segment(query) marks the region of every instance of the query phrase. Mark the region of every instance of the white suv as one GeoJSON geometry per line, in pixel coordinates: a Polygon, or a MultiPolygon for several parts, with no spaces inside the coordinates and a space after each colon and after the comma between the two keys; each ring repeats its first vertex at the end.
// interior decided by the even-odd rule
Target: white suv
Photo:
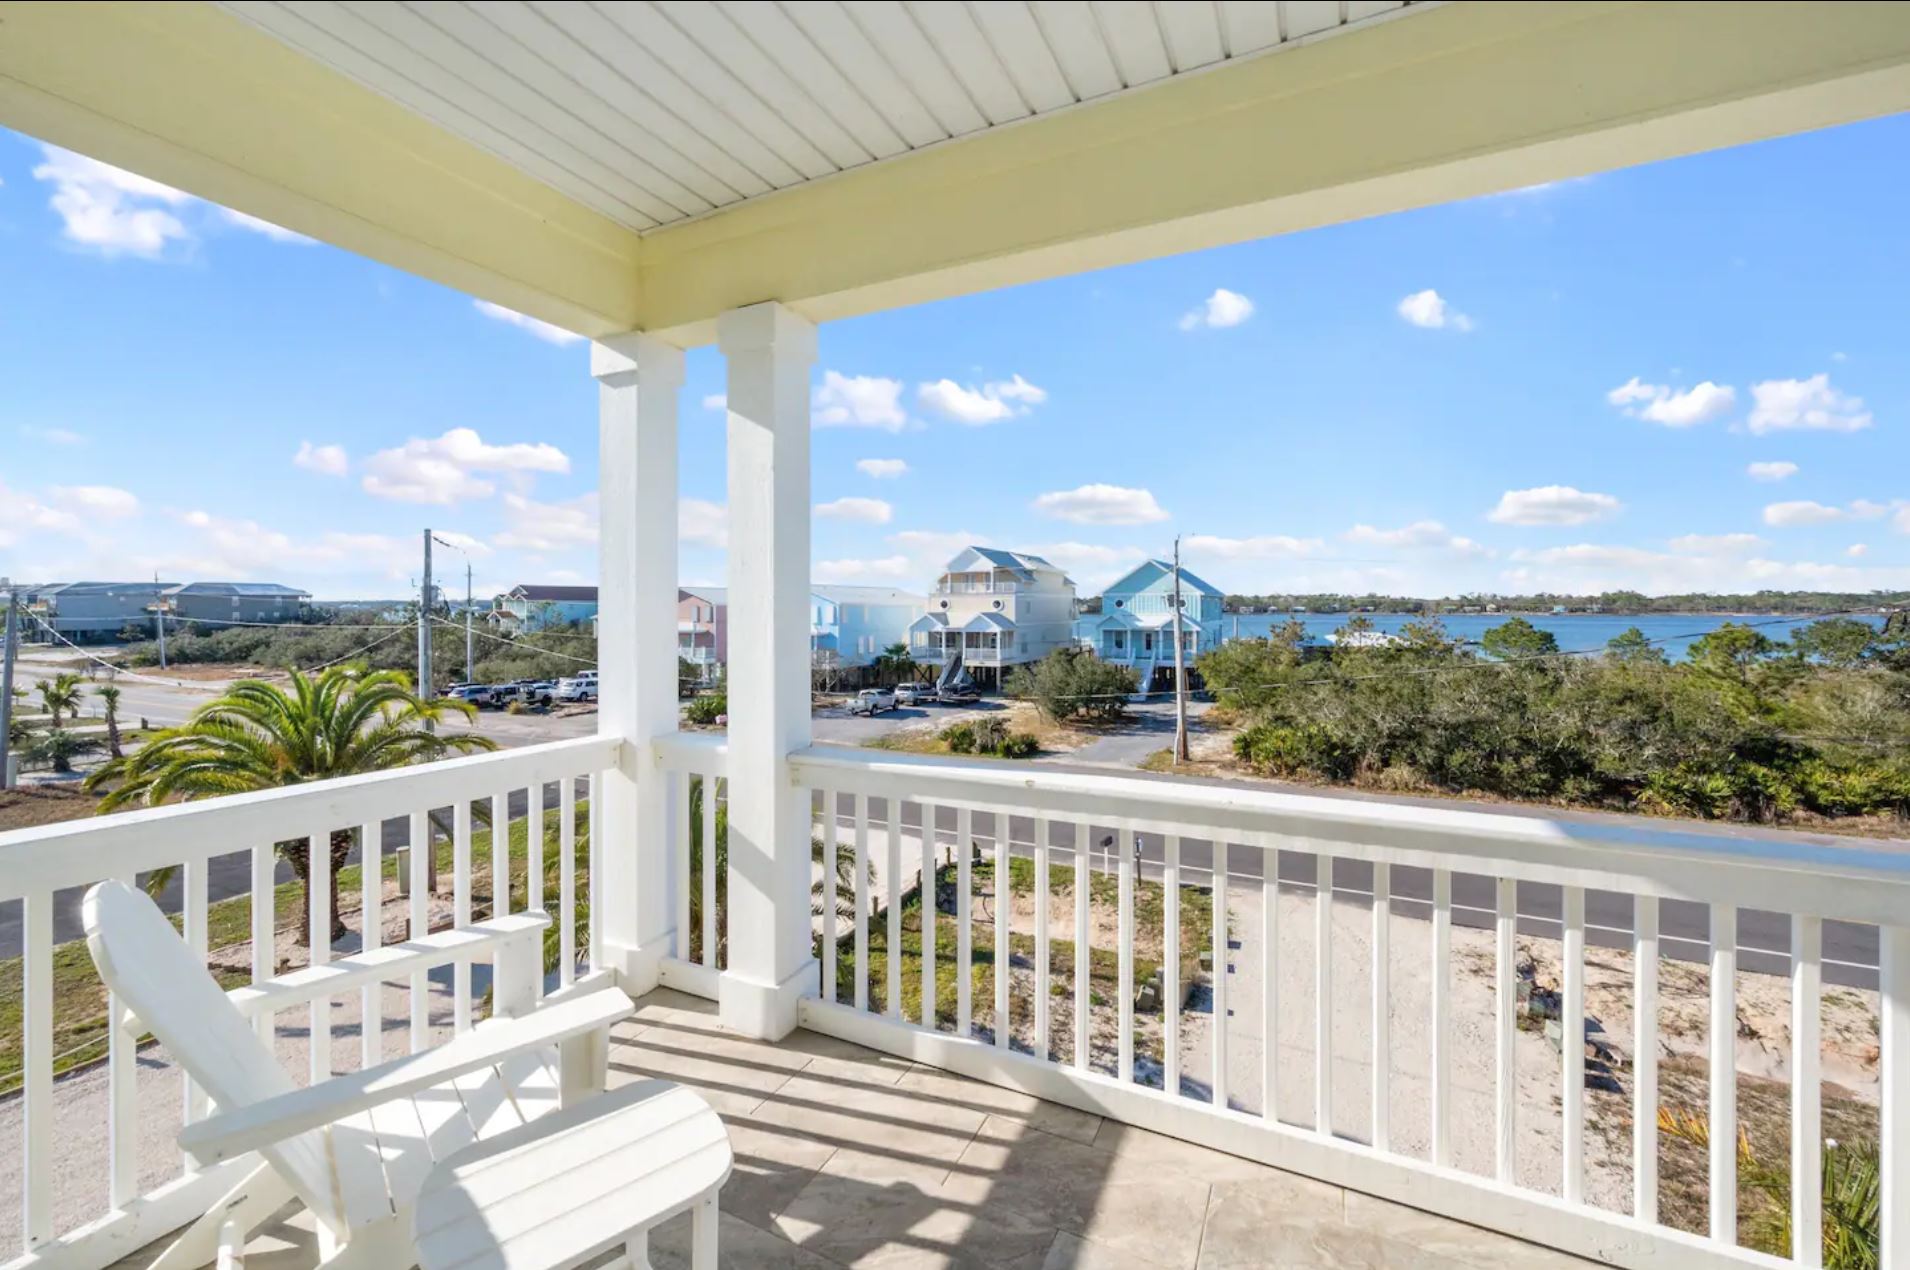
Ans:
{"type": "Polygon", "coordinates": [[[872,716],[885,710],[892,711],[897,708],[896,693],[890,688],[870,688],[859,691],[855,699],[847,706],[850,714],[863,714],[872,716]]]}
{"type": "Polygon", "coordinates": [[[569,702],[594,701],[598,699],[598,671],[592,669],[560,680],[557,689],[557,698],[562,701],[569,702]]]}

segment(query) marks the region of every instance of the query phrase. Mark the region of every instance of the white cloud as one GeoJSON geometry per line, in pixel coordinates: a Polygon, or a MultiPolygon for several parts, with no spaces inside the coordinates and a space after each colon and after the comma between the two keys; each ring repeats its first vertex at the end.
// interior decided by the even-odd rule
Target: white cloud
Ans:
{"type": "Polygon", "coordinates": [[[153,258],[162,256],[169,242],[189,240],[192,236],[174,210],[192,201],[192,196],[152,180],[51,145],[43,145],[44,162],[32,170],[34,178],[54,185],[49,205],[62,218],[65,239],[106,256],[125,254],[153,258]]]}
{"type": "Polygon", "coordinates": [[[823,583],[853,584],[867,582],[889,582],[914,581],[922,577],[908,555],[898,554],[884,557],[869,559],[850,558],[816,561],[811,573],[816,581],[823,583]]]}
{"type": "Polygon", "coordinates": [[[445,505],[467,498],[488,496],[496,491],[495,484],[474,474],[481,472],[523,474],[535,472],[564,473],[570,471],[570,461],[562,451],[547,443],[521,443],[498,446],[485,443],[474,429],[454,427],[435,439],[414,438],[397,448],[379,451],[366,460],[362,487],[373,496],[406,502],[445,505]]]}
{"type": "Polygon", "coordinates": [[[23,438],[50,446],[65,447],[75,447],[86,443],[87,437],[74,431],[58,427],[46,427],[31,425],[21,425],[18,430],[23,438]]]}
{"type": "Polygon", "coordinates": [[[1533,526],[1562,526],[1583,524],[1618,513],[1622,505],[1616,497],[1602,493],[1584,492],[1570,486],[1553,485],[1522,490],[1507,490],[1487,518],[1497,523],[1533,526]]]}
{"type": "Polygon", "coordinates": [[[572,344],[584,340],[583,336],[488,301],[474,299],[473,304],[477,311],[495,320],[520,327],[544,341],[561,346],[572,344]]]}
{"type": "Polygon", "coordinates": [[[338,477],[344,476],[348,468],[348,455],[343,447],[335,444],[315,445],[308,440],[302,440],[293,460],[295,466],[323,475],[338,477]]]}
{"type": "Polygon", "coordinates": [[[1473,323],[1470,317],[1452,307],[1436,290],[1427,289],[1406,296],[1397,303],[1396,310],[1403,319],[1414,326],[1427,329],[1449,329],[1463,333],[1473,330],[1473,323]]]}
{"type": "Polygon", "coordinates": [[[24,491],[11,490],[0,479],[0,546],[12,546],[22,534],[37,533],[70,534],[79,532],[83,527],[79,518],[70,512],[58,509],[24,491]]]}
{"type": "Polygon", "coordinates": [[[727,411],[727,398],[726,393],[712,393],[703,397],[701,403],[704,410],[717,411],[727,411]]]}
{"type": "Polygon", "coordinates": [[[906,461],[901,459],[888,459],[870,458],[859,460],[855,465],[858,471],[874,479],[889,479],[898,478],[908,473],[909,467],[906,461]]]}
{"type": "Polygon", "coordinates": [[[1438,521],[1423,520],[1394,529],[1382,529],[1368,524],[1356,524],[1341,536],[1346,542],[1390,549],[1422,550],[1441,549],[1464,555],[1490,554],[1488,550],[1474,540],[1454,534],[1438,521]]]}
{"type": "MultiPolygon", "coordinates": [[[[1893,508],[1867,499],[1857,499],[1843,507],[1829,506],[1809,500],[1780,502],[1767,505],[1763,513],[1764,523],[1776,527],[1801,527],[1849,520],[1856,521],[1877,520],[1889,515],[1893,508]]],[[[1899,513],[1899,525],[1910,523],[1905,510],[1910,504],[1900,501],[1893,506],[1899,513]]]]}
{"type": "Polygon", "coordinates": [[[681,498],[679,502],[678,530],[681,543],[722,549],[727,546],[727,510],[725,506],[696,498],[681,498]]]}
{"type": "Polygon", "coordinates": [[[1669,540],[1668,544],[1674,552],[1687,555],[1736,555],[1746,553],[1765,545],[1765,540],[1756,534],[1746,533],[1729,533],[1716,535],[1688,534],[1669,540]]]}
{"type": "Polygon", "coordinates": [[[221,218],[232,226],[262,235],[276,242],[299,245],[315,245],[316,240],[249,214],[229,208],[219,207],[218,212],[221,218]]]}
{"type": "Polygon", "coordinates": [[[870,524],[887,524],[893,519],[893,508],[888,502],[878,499],[859,497],[844,497],[831,502],[815,505],[814,512],[818,517],[870,524]]]}
{"type": "Polygon", "coordinates": [[[1150,490],[1106,484],[1087,484],[1072,490],[1043,493],[1033,501],[1033,508],[1044,515],[1079,524],[1102,525],[1135,525],[1162,521],[1169,518],[1169,513],[1160,507],[1150,490]]]}
{"type": "Polygon", "coordinates": [[[1748,476],[1755,481],[1770,483],[1783,481],[1796,474],[1800,469],[1796,463],[1788,461],[1762,461],[1749,464],[1746,470],[1748,476]]]}
{"type": "Polygon", "coordinates": [[[106,519],[126,519],[138,515],[140,508],[139,500],[130,492],[116,487],[100,485],[54,486],[48,492],[53,501],[72,511],[92,517],[106,519]]]}
{"type": "Polygon", "coordinates": [[[1047,392],[1016,374],[1008,381],[990,381],[976,388],[958,384],[946,378],[919,384],[917,390],[918,401],[925,408],[953,421],[973,426],[985,425],[1028,414],[1033,406],[1046,402],[1047,392]]]}
{"type": "Polygon", "coordinates": [[[908,423],[908,415],[899,402],[904,386],[901,380],[870,376],[846,376],[828,369],[812,398],[812,423],[818,427],[844,426],[878,428],[893,432],[902,430],[908,423]]]}
{"type": "Polygon", "coordinates": [[[1284,535],[1263,535],[1241,538],[1206,535],[1191,535],[1184,540],[1184,545],[1190,553],[1225,560],[1272,560],[1302,558],[1316,554],[1324,548],[1324,541],[1318,538],[1300,538],[1284,535]]]}
{"type": "Polygon", "coordinates": [[[1675,428],[1695,426],[1728,413],[1736,403],[1735,388],[1706,381],[1682,392],[1665,385],[1646,384],[1634,376],[1625,384],[1607,393],[1607,402],[1622,409],[1627,416],[1675,428]]]}
{"type": "Polygon", "coordinates": [[[1821,373],[1804,380],[1791,379],[1765,381],[1752,385],[1753,407],[1746,421],[1749,431],[1759,435],[1782,430],[1805,430],[1855,432],[1872,426],[1875,420],[1860,398],[1846,394],[1831,385],[1827,374],[1821,373]]]}
{"type": "Polygon", "coordinates": [[[1858,558],[1867,554],[1868,550],[1868,545],[1861,543],[1856,543],[1849,546],[1846,550],[1846,555],[1853,558],[1858,558]]]}
{"type": "Polygon", "coordinates": [[[1242,324],[1252,316],[1256,307],[1248,297],[1224,288],[1218,288],[1200,305],[1183,315],[1179,321],[1179,327],[1183,332],[1201,328],[1228,328],[1242,324]]]}
{"type": "Polygon", "coordinates": [[[560,502],[540,502],[519,494],[507,492],[503,498],[506,529],[492,536],[497,547],[547,552],[582,546],[594,546],[598,539],[598,499],[595,493],[560,502]]]}
{"type": "Polygon", "coordinates": [[[369,563],[381,565],[396,558],[405,561],[404,567],[394,570],[394,576],[404,576],[418,558],[419,546],[415,539],[401,540],[381,534],[330,531],[313,540],[299,540],[250,519],[231,519],[198,510],[180,514],[177,519],[196,532],[209,556],[190,561],[190,571],[243,579],[269,574],[280,575],[288,568],[329,571],[363,570],[369,563]]]}

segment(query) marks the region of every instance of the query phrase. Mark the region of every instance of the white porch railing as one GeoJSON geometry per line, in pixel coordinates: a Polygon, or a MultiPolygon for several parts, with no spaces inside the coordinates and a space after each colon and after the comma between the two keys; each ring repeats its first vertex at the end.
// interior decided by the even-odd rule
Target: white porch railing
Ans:
{"type": "MultiPolygon", "coordinates": [[[[816,747],[792,758],[793,779],[819,794],[824,852],[855,852],[853,929],[836,930],[836,904],[824,901],[821,997],[803,1004],[803,1026],[1612,1264],[1692,1267],[1794,1264],[1737,1246],[1737,1013],[1740,911],[1762,932],[1748,959],[1789,975],[1794,1015],[1791,1073],[1792,1216],[1799,1264],[1817,1265],[1822,1159],[1818,1022],[1825,923],[1860,946],[1880,936],[1884,1265],[1905,1248],[1910,1204],[1910,857],[1888,852],[1638,829],[1623,824],[1492,814],[816,747]],[[890,953],[902,947],[902,885],[915,867],[932,879],[937,845],[978,846],[1002,877],[1016,858],[1033,862],[1033,921],[1017,927],[1012,905],[996,899],[992,966],[978,967],[971,937],[970,849],[955,854],[954,1011],[904,1017],[900,955],[871,983],[868,859],[877,854],[890,953]],[[1672,1229],[1658,1216],[1659,979],[1660,956],[1709,965],[1707,1236],[1672,1229]],[[1636,957],[1631,1003],[1641,1024],[1632,1049],[1629,1211],[1587,1196],[1585,1002],[1587,897],[1596,896],[1600,943],[1636,957]],[[1136,872],[1140,871],[1160,879],[1163,983],[1179,983],[1180,926],[1194,903],[1210,905],[1214,965],[1208,1069],[1182,1073],[1179,1010],[1163,1011],[1158,1066],[1138,1073],[1135,998],[1136,872]],[[1051,979],[1050,863],[1102,872],[1119,902],[1113,940],[1092,927],[1085,886],[1073,886],[1074,924],[1119,964],[1115,1009],[1075,1010],[1072,1036],[1051,1035],[1052,999],[1090,1000],[1089,955],[1075,955],[1072,988],[1051,979]],[[1521,933],[1556,940],[1563,972],[1557,1112],[1519,1102],[1515,941],[1521,933]],[[1300,1030],[1304,1077],[1276,1040],[1246,1064],[1229,1056],[1230,1013],[1280,1020],[1281,961],[1310,933],[1313,950],[1289,991],[1312,1002],[1300,1030]],[[1454,1007],[1454,917],[1492,935],[1491,1006],[1464,1032],[1454,1007]],[[1536,1115],[1557,1115],[1560,1171],[1555,1189],[1522,1184],[1516,1165],[1536,1115]],[[1468,1123],[1459,1124],[1453,1074],[1460,1045],[1489,1045],[1493,1075],[1485,1088],[1466,1090],[1468,1123]],[[1229,1002],[1229,947],[1258,942],[1257,968],[1261,1000],[1229,1002]],[[1393,1088],[1410,1082],[1428,1110],[1424,1154],[1405,1149],[1393,1088]],[[1412,1000],[1388,980],[1417,957],[1400,939],[1422,940],[1428,992],[1412,1000]],[[1231,931],[1224,898],[1261,915],[1254,929],[1231,931]],[[1394,1045],[1403,1018],[1430,1040],[1423,1052],[1394,1045]],[[1349,1022],[1362,1023],[1363,1053],[1335,1052],[1349,1022]],[[1186,889],[1196,860],[1207,860],[1205,893],[1186,889]],[[1348,941],[1365,944],[1355,977],[1346,967],[1348,941]],[[1307,913],[1282,942],[1279,913],[1307,913]],[[1030,984],[992,972],[1020,960],[1030,984]],[[1460,1129],[1479,1150],[1459,1159],[1460,1129]],[[1113,1045],[1093,1036],[1113,1016],[1113,1045]],[[1110,857],[1081,854],[1113,839],[1110,857]],[[972,999],[992,979],[993,1002],[972,999]]],[[[921,1000],[936,1001],[935,903],[923,901],[921,1000]]]]}
{"type": "MultiPolygon", "coordinates": [[[[176,894],[184,937],[204,957],[215,904],[248,898],[249,981],[269,979],[278,971],[276,842],[308,838],[329,848],[332,832],[356,830],[362,882],[357,933],[366,949],[379,945],[385,923],[384,822],[404,818],[409,859],[406,936],[473,921],[474,891],[488,882],[494,916],[519,908],[557,911],[559,981],[571,984],[580,965],[574,923],[579,895],[598,871],[598,834],[590,833],[587,875],[576,867],[579,799],[589,799],[589,825],[596,824],[598,775],[618,763],[623,743],[615,737],[593,736],[364,776],[0,834],[0,908],[20,905],[22,996],[18,1098],[23,1157],[18,1257],[4,1267],[103,1266],[197,1217],[229,1186],[235,1161],[201,1172],[186,1159],[178,1176],[152,1190],[140,1188],[142,1131],[159,1122],[136,1068],[136,1043],[110,1026],[101,1060],[78,1054],[88,1069],[104,1068],[107,1184],[94,1211],[80,1213],[54,1186],[84,1182],[84,1170],[57,1171],[55,1134],[70,1135],[90,1107],[67,1106],[75,1085],[55,1078],[56,1063],[77,1056],[55,1054],[55,958],[71,966],[81,893],[94,882],[179,868],[176,894]],[[433,905],[427,849],[434,823],[448,828],[451,893],[433,905]],[[483,874],[473,866],[473,837],[488,813],[494,850],[483,874]],[[545,888],[547,834],[556,850],[554,896],[545,888]],[[511,843],[511,826],[522,820],[522,842],[511,843]]],[[[420,973],[400,986],[409,1013],[406,1042],[415,1053],[443,1034],[447,1019],[433,1017],[430,982],[420,973]]],[[[329,870],[319,868],[307,899],[315,940],[289,955],[319,965],[331,958],[329,870]]],[[[387,1017],[382,984],[360,992],[360,1065],[379,1062],[387,1017]]],[[[313,1080],[329,1076],[334,1060],[332,1005],[328,1000],[310,1007],[307,1066],[313,1080]]],[[[450,1029],[471,1027],[474,1005],[471,964],[457,963],[450,987],[450,1029]]],[[[188,1123],[205,1114],[205,1098],[187,1086],[176,1123],[188,1123]]],[[[591,921],[590,966],[598,962],[597,921],[591,921]]],[[[260,1030],[272,1037],[275,1021],[267,1014],[260,1030]]]]}

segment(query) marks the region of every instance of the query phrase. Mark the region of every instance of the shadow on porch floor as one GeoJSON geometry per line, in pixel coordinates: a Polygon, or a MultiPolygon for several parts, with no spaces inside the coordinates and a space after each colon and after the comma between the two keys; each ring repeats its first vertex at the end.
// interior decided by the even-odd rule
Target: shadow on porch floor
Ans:
{"type": "MultiPolygon", "coordinates": [[[[1373,1270],[1558,1270],[1591,1264],[1528,1244],[805,1031],[774,1045],[740,1038],[718,1026],[713,1003],[665,990],[644,997],[634,1018],[616,1029],[610,1060],[610,1084],[658,1075],[699,1090],[723,1116],[732,1137],[737,1167],[722,1195],[721,1262],[765,1270],[826,1270],[830,1267],[1011,1267],[1017,1270],[1246,1270],[1250,1267],[1354,1267],[1373,1270]]],[[[248,1249],[247,1270],[303,1270],[317,1261],[308,1218],[294,1209],[248,1249]]],[[[652,1235],[651,1256],[658,1270],[688,1266],[688,1219],[679,1219],[652,1235]]]]}

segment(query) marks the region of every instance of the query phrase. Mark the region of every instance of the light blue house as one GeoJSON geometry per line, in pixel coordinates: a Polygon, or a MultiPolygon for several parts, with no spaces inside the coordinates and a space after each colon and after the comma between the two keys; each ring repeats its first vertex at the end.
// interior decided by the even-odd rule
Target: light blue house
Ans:
{"type": "Polygon", "coordinates": [[[1200,653],[1222,642],[1224,592],[1184,568],[1180,572],[1181,607],[1178,619],[1175,612],[1173,565],[1158,559],[1146,561],[1103,591],[1101,616],[1090,626],[1092,647],[1102,659],[1135,668],[1141,674],[1141,687],[1146,690],[1160,671],[1170,680],[1174,664],[1173,632],[1178,629],[1188,667],[1200,653]]]}
{"type": "Polygon", "coordinates": [[[889,587],[822,585],[811,589],[812,663],[847,668],[867,667],[890,645],[909,643],[909,626],[923,614],[926,600],[920,595],[889,587]]]}
{"type": "Polygon", "coordinates": [[[594,620],[598,609],[598,588],[594,586],[578,586],[522,584],[496,597],[486,619],[504,634],[517,634],[570,626],[585,628],[594,620]]]}

